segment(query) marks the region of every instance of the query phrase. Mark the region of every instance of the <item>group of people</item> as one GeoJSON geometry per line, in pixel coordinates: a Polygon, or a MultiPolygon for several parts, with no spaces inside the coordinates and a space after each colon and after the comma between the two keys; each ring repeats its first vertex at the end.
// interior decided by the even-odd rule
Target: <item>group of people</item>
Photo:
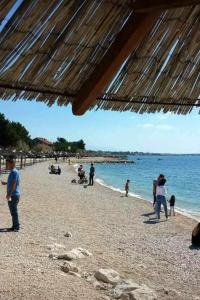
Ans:
{"type": "MultiPolygon", "coordinates": [[[[78,169],[78,173],[79,181],[80,183],[84,183],[86,178],[85,173],[85,169],[84,171],[83,165],[80,165],[78,169]]],[[[93,163],[91,163],[89,174],[89,185],[93,185],[94,184],[94,180],[95,170],[93,163]]]]}
{"type": "MultiPolygon", "coordinates": [[[[162,174],[160,174],[157,179],[156,178],[153,182],[153,205],[157,218],[158,222],[160,219],[161,205],[163,205],[166,219],[168,218],[168,214],[170,217],[171,215],[175,216],[175,212],[174,208],[175,204],[175,200],[176,200],[174,195],[171,195],[170,199],[168,201],[170,206],[169,215],[168,213],[167,202],[166,198],[167,190],[165,186],[166,182],[166,179],[164,175],[162,174]]],[[[129,187],[130,181],[128,178],[125,184],[125,196],[128,197],[129,191],[129,187]]]]}
{"type": "Polygon", "coordinates": [[[18,170],[15,167],[15,162],[14,157],[8,157],[6,160],[6,169],[10,171],[7,181],[5,181],[1,180],[1,184],[7,186],[6,199],[8,201],[8,205],[9,209],[12,219],[12,227],[6,229],[9,231],[18,232],[20,228],[18,212],[18,206],[20,198],[20,186],[19,188],[20,183],[20,179],[18,170]]]}
{"type": "MultiPolygon", "coordinates": [[[[166,182],[166,179],[164,175],[162,174],[160,174],[157,179],[156,178],[153,182],[153,204],[155,212],[157,217],[157,221],[161,220],[160,219],[161,204],[162,206],[163,204],[166,219],[168,219],[168,213],[167,202],[166,198],[167,190],[165,186],[166,182]]],[[[171,195],[170,199],[169,200],[170,208],[169,212],[169,216],[173,215],[174,216],[175,216],[175,212],[174,208],[175,204],[175,200],[176,200],[174,195],[171,195]]]]}
{"type": "Polygon", "coordinates": [[[61,173],[61,168],[59,166],[57,167],[53,165],[52,164],[49,168],[50,170],[50,174],[55,174],[60,175],[61,173]]]}

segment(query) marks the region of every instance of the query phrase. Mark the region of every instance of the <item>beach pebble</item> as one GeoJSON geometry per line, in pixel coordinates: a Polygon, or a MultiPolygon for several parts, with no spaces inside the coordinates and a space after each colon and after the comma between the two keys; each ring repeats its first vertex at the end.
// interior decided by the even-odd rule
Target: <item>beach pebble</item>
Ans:
{"type": "Polygon", "coordinates": [[[115,298],[119,299],[121,296],[121,295],[126,293],[137,289],[141,287],[136,283],[130,280],[123,280],[119,283],[118,283],[113,291],[113,294],[115,298]]]}
{"type": "Polygon", "coordinates": [[[105,283],[117,284],[115,283],[119,282],[120,278],[119,273],[114,270],[110,269],[103,269],[103,268],[96,271],[94,275],[96,279],[105,283]]]}
{"type": "Polygon", "coordinates": [[[114,298],[116,299],[129,300],[153,300],[157,299],[155,292],[145,285],[140,285],[136,283],[131,280],[123,280],[117,284],[112,293],[114,298]]]}
{"type": "Polygon", "coordinates": [[[120,297],[121,300],[156,300],[157,298],[157,296],[154,291],[153,291],[145,285],[140,286],[140,287],[133,290],[129,292],[124,292],[120,297]]]}
{"type": "Polygon", "coordinates": [[[74,248],[76,249],[72,249],[72,250],[65,253],[57,256],[57,260],[58,259],[68,260],[69,261],[78,259],[88,257],[93,255],[88,251],[86,249],[80,248],[74,248]]]}
{"type": "Polygon", "coordinates": [[[69,271],[68,274],[74,276],[81,278],[81,274],[77,273],[78,272],[69,271]]]}
{"type": "Polygon", "coordinates": [[[66,237],[72,237],[72,233],[71,232],[67,232],[63,235],[66,237]]]}
{"type": "Polygon", "coordinates": [[[61,265],[61,270],[66,273],[72,272],[79,273],[80,271],[80,269],[75,265],[71,262],[66,262],[62,267],[61,265]]]}

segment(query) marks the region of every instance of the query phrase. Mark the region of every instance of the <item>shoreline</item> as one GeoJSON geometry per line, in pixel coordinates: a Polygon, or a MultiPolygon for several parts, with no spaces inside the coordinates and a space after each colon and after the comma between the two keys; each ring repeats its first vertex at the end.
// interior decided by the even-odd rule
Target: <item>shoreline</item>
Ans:
{"type": "MultiPolygon", "coordinates": [[[[175,208],[176,213],[179,214],[180,214],[195,221],[200,222],[200,212],[191,212],[183,209],[177,206],[175,208]]],[[[103,179],[96,177],[94,180],[96,183],[109,189],[119,193],[123,195],[125,192],[119,188],[115,187],[111,185],[106,184],[106,183],[103,179]]],[[[141,196],[133,193],[129,193],[129,197],[135,198],[138,200],[142,200],[152,205],[152,201],[144,198],[144,197],[141,196]]],[[[77,163],[76,162],[73,166],[76,173],[76,171],[77,163]]],[[[82,162],[85,163],[90,163],[88,162],[82,162]]]]}
{"type": "MultiPolygon", "coordinates": [[[[146,201],[131,197],[126,198],[118,192],[96,183],[93,187],[84,188],[82,185],[70,183],[75,174],[74,165],[69,166],[66,162],[61,165],[62,172],[60,176],[49,174],[48,162],[31,166],[31,167],[20,171],[22,193],[19,206],[21,229],[19,233],[11,233],[1,232],[0,262],[1,276],[0,286],[1,292],[0,298],[9,300],[16,299],[28,300],[37,299],[57,300],[66,299],[74,300],[78,299],[83,300],[93,299],[98,300],[115,300],[110,292],[107,284],[104,289],[100,289],[91,282],[87,282],[85,275],[92,274],[102,268],[113,269],[120,274],[121,280],[130,280],[140,285],[145,285],[157,294],[157,299],[168,300],[198,300],[200,281],[199,274],[199,267],[200,251],[191,247],[191,233],[196,223],[195,221],[180,214],[166,221],[161,213],[161,222],[157,223],[153,220],[151,205],[146,201]],[[63,272],[62,267],[65,261],[51,258],[54,253],[64,254],[71,250],[79,247],[88,250],[93,256],[75,260],[74,264],[80,269],[78,276],[63,272]],[[72,237],[66,237],[67,232],[71,233],[72,237]]],[[[10,217],[7,205],[2,205],[0,212],[1,229],[10,227],[10,217]]],[[[0,197],[5,200],[5,189],[1,188],[0,197]]]]}

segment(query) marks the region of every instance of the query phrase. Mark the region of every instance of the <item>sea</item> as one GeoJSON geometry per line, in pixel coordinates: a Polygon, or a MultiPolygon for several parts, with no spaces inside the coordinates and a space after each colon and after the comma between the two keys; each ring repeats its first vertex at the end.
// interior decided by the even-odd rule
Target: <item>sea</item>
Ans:
{"type": "MultiPolygon", "coordinates": [[[[167,180],[166,184],[167,190],[167,198],[168,200],[173,193],[176,197],[176,210],[186,215],[194,218],[200,221],[200,155],[134,155],[127,158],[136,163],[99,163],[95,164],[95,179],[98,183],[121,193],[124,193],[124,186],[127,179],[130,179],[130,195],[152,202],[152,186],[153,180],[157,178],[160,173],[164,174],[167,180]]],[[[84,167],[87,174],[89,171],[89,165],[85,163],[84,167]]]]}

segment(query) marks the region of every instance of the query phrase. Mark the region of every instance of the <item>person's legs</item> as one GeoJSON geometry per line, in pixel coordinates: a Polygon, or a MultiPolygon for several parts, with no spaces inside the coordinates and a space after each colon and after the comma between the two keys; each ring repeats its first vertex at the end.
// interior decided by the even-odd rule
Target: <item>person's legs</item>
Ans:
{"type": "Polygon", "coordinates": [[[158,195],[156,198],[156,214],[158,219],[160,219],[160,215],[161,201],[161,196],[158,195]]]}
{"type": "Polygon", "coordinates": [[[172,211],[172,207],[170,205],[169,216],[171,216],[172,211]]]}
{"type": "Polygon", "coordinates": [[[19,230],[20,227],[18,213],[18,208],[17,208],[19,201],[19,196],[12,196],[11,199],[11,201],[8,201],[8,204],[10,212],[12,219],[12,224],[13,222],[12,228],[18,230],[19,230]]]}
{"type": "Polygon", "coordinates": [[[89,185],[91,185],[91,175],[89,175],[89,185]]]}
{"type": "Polygon", "coordinates": [[[155,207],[156,201],[156,196],[157,195],[153,194],[153,207],[155,207]]]}
{"type": "Polygon", "coordinates": [[[165,217],[168,218],[167,204],[166,199],[163,195],[161,200],[164,208],[165,213],[165,217]]]}
{"type": "Polygon", "coordinates": [[[174,206],[169,207],[171,208],[171,212],[174,217],[175,215],[174,206]]]}
{"type": "Polygon", "coordinates": [[[93,181],[94,176],[92,174],[91,179],[91,185],[95,184],[94,183],[94,179],[93,181]]]}

